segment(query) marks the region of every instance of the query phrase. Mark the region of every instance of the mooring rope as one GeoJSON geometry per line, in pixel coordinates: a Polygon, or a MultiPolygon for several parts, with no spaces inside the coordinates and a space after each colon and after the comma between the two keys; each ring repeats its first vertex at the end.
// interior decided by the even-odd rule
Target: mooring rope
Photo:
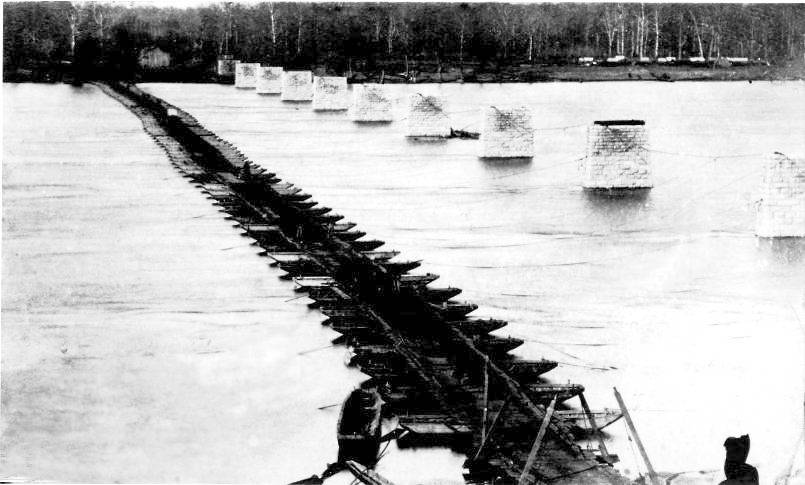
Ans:
{"type": "Polygon", "coordinates": [[[384,448],[381,450],[375,463],[375,464],[379,463],[381,459],[385,456],[387,450],[391,442],[391,440],[387,440],[385,444],[384,448]]]}
{"type": "Polygon", "coordinates": [[[637,472],[642,478],[642,469],[641,462],[638,458],[634,446],[630,431],[624,419],[623,424],[626,431],[628,443],[632,453],[635,466],[637,472]]]}
{"type": "Polygon", "coordinates": [[[575,128],[584,127],[589,126],[586,124],[579,124],[577,125],[572,125],[555,127],[535,128],[534,127],[534,131],[551,131],[562,130],[562,131],[575,128]]]}
{"type": "Polygon", "coordinates": [[[543,171],[560,166],[566,165],[572,163],[576,163],[588,157],[586,155],[579,158],[573,160],[560,162],[556,164],[551,165],[544,167],[530,168],[525,170],[519,171],[513,173],[500,175],[491,177],[493,179],[499,179],[511,177],[531,172],[543,171]]]}
{"type": "MultiPolygon", "coordinates": [[[[707,190],[693,197],[687,198],[685,203],[680,206],[676,211],[661,217],[659,222],[663,223],[674,217],[678,216],[686,210],[695,202],[707,196],[712,195],[729,187],[749,177],[757,174],[763,170],[763,167],[756,167],[745,173],[716,188],[707,190]]],[[[657,224],[649,228],[642,228],[641,231],[656,231],[662,229],[668,229],[670,226],[657,224]]],[[[629,225],[632,221],[626,221],[611,227],[617,230],[629,225]]],[[[675,180],[674,177],[668,181],[675,180]]]]}
{"type": "Polygon", "coordinates": [[[546,481],[550,482],[565,478],[586,472],[600,467],[596,464],[584,469],[571,472],[552,477],[546,478],[546,481]]]}
{"type": "Polygon", "coordinates": [[[704,197],[711,195],[730,187],[736,183],[749,177],[757,174],[763,170],[763,167],[757,167],[752,170],[739,176],[720,186],[710,190],[705,191],[705,192],[694,197],[688,198],[686,203],[681,206],[678,210],[662,218],[663,221],[678,215],[689,207],[692,203],[697,201],[704,197]]]}
{"type": "Polygon", "coordinates": [[[736,154],[738,155],[722,155],[700,154],[678,152],[674,152],[652,149],[646,149],[648,152],[670,155],[687,157],[696,158],[711,159],[715,161],[719,159],[742,158],[763,157],[766,153],[736,154]]]}
{"type": "Polygon", "coordinates": [[[329,345],[312,349],[305,350],[303,351],[297,352],[297,355],[306,355],[315,352],[332,348],[336,346],[335,344],[331,344],[329,345]]]}
{"type": "Polygon", "coordinates": [[[559,365],[583,368],[590,370],[593,370],[606,372],[614,370],[618,370],[618,368],[613,366],[604,367],[598,366],[586,365],[578,364],[574,364],[562,361],[559,361],[555,359],[550,359],[556,361],[559,365]]]}
{"type": "MultiPolygon", "coordinates": [[[[572,262],[549,263],[518,264],[498,265],[476,265],[470,264],[466,265],[462,264],[436,263],[429,263],[433,266],[437,267],[441,266],[483,270],[515,268],[532,268],[553,267],[574,266],[591,264],[591,261],[570,261],[572,262]]],[[[526,246],[540,244],[541,242],[525,243],[517,246],[526,246]]]]}
{"type": "Polygon", "coordinates": [[[474,109],[470,109],[458,111],[445,111],[443,112],[449,115],[457,114],[461,114],[473,112],[478,112],[480,108],[472,108],[474,109]]]}
{"type": "Polygon", "coordinates": [[[549,343],[540,340],[523,338],[515,335],[514,338],[520,338],[524,341],[544,345],[555,351],[577,360],[583,364],[572,364],[567,362],[559,361],[555,359],[550,359],[555,361],[559,364],[575,367],[586,368],[592,370],[607,371],[618,370],[618,368],[613,366],[605,366],[596,364],[585,360],[579,357],[561,349],[549,343]]]}

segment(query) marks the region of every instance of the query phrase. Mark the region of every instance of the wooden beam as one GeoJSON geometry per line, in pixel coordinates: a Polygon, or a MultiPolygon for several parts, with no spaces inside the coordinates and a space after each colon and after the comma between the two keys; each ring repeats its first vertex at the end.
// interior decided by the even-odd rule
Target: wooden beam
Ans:
{"type": "Polygon", "coordinates": [[[604,442],[603,437],[598,427],[594,417],[590,409],[583,393],[580,393],[578,397],[581,403],[582,408],[584,411],[590,424],[592,432],[597,439],[599,444],[599,450],[605,460],[609,463],[609,454],[604,442]]]}
{"type": "Polygon", "coordinates": [[[481,431],[482,443],[486,441],[486,428],[488,412],[488,393],[489,387],[488,366],[489,360],[488,355],[484,361],[484,376],[483,399],[483,408],[482,429],[481,431]]]}
{"type": "Polygon", "coordinates": [[[507,396],[502,405],[493,419],[487,432],[479,446],[479,447],[472,459],[473,461],[477,460],[481,453],[485,445],[488,440],[498,421],[498,419],[502,414],[504,410],[510,402],[511,396],[507,396]]]}
{"type": "MultiPolygon", "coordinates": [[[[545,406],[535,404],[533,400],[523,391],[519,383],[492,361],[488,362],[488,370],[492,377],[500,381],[505,387],[511,397],[519,404],[521,408],[538,419],[543,419],[545,415],[545,406]]],[[[474,342],[459,330],[447,324],[445,330],[458,342],[462,343],[465,351],[469,351],[469,355],[483,362],[487,356],[475,346],[474,342]]],[[[582,457],[582,450],[575,442],[575,438],[569,433],[560,427],[549,423],[549,429],[558,438],[557,442],[565,447],[574,457],[582,457]]]]}
{"type": "Polygon", "coordinates": [[[620,394],[617,389],[613,387],[615,397],[622,412],[631,435],[635,442],[646,466],[648,472],[650,483],[654,485],[661,485],[660,481],[650,461],[646,451],[639,436],[629,413],[620,394]]]}
{"type": "Polygon", "coordinates": [[[518,481],[518,485],[527,485],[531,482],[530,477],[530,472],[536,459],[540,446],[554,411],[557,400],[557,396],[554,396],[547,410],[529,455],[525,466],[518,481]]]}
{"type": "Polygon", "coordinates": [[[367,485],[395,485],[390,481],[376,472],[352,460],[347,460],[345,464],[351,473],[355,476],[358,481],[367,485]]]}

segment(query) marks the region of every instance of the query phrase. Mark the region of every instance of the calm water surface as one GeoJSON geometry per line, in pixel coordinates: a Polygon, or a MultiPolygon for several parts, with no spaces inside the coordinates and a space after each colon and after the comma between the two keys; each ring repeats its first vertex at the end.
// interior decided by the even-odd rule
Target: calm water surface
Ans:
{"type": "MultiPolygon", "coordinates": [[[[517,354],[563,362],[550,376],[555,382],[582,382],[593,407],[615,407],[611,389],[617,385],[630,408],[656,469],[672,471],[721,469],[725,436],[750,433],[753,444],[750,459],[768,484],[788,465],[802,427],[805,252],[802,242],[770,243],[753,237],[753,194],[765,152],[805,153],[805,86],[801,83],[589,83],[585,84],[451,85],[423,87],[444,94],[456,128],[479,129],[477,108],[484,104],[527,104],[534,108],[538,155],[526,164],[479,161],[477,141],[411,142],[403,137],[404,124],[356,125],[343,113],[315,113],[306,104],[291,104],[227,86],[152,84],[144,88],[186,109],[257,162],[297,184],[408,259],[426,259],[422,269],[443,275],[437,284],[463,287],[463,296],[482,305],[475,314],[509,319],[510,325],[500,332],[527,339],[517,354]],[[649,127],[656,186],[644,199],[613,200],[590,197],[579,189],[578,159],[584,155],[585,125],[603,118],[642,118],[649,127]]],[[[2,474],[71,481],[251,481],[281,483],[318,473],[335,455],[334,429],[338,408],[316,409],[339,401],[365,376],[342,365],[346,349],[327,347],[336,334],[318,324],[324,317],[307,307],[239,232],[192,186],[179,177],[133,116],[93,87],[4,85],[3,242],[3,441],[2,474]]],[[[461,457],[445,451],[403,452],[391,447],[379,470],[398,483],[460,481],[461,457]]],[[[621,422],[610,429],[610,450],[621,455],[623,471],[641,470],[621,422]]],[[[391,86],[401,118],[410,86],[391,86]]]]}

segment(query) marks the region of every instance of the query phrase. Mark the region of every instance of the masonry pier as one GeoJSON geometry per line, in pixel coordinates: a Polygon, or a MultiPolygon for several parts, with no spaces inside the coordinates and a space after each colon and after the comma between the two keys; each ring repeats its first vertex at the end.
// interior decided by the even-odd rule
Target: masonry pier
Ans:
{"type": "Polygon", "coordinates": [[[583,162],[583,177],[582,186],[585,190],[600,192],[646,191],[653,186],[645,124],[644,120],[600,120],[595,122],[588,129],[587,155],[583,162]]]}

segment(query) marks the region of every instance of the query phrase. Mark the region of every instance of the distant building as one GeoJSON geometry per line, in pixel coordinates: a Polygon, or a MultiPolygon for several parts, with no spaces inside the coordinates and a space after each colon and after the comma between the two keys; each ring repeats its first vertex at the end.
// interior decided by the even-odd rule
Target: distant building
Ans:
{"type": "Polygon", "coordinates": [[[733,65],[748,65],[750,60],[746,57],[726,57],[727,61],[728,61],[733,65]]]}
{"type": "Polygon", "coordinates": [[[171,62],[171,58],[170,54],[157,47],[149,47],[151,48],[146,48],[140,51],[139,58],[139,65],[143,68],[151,69],[168,67],[171,62]]]}
{"type": "Polygon", "coordinates": [[[607,63],[613,64],[617,64],[626,63],[627,61],[626,57],[622,55],[617,55],[613,57],[608,57],[606,60],[607,63]]]}

